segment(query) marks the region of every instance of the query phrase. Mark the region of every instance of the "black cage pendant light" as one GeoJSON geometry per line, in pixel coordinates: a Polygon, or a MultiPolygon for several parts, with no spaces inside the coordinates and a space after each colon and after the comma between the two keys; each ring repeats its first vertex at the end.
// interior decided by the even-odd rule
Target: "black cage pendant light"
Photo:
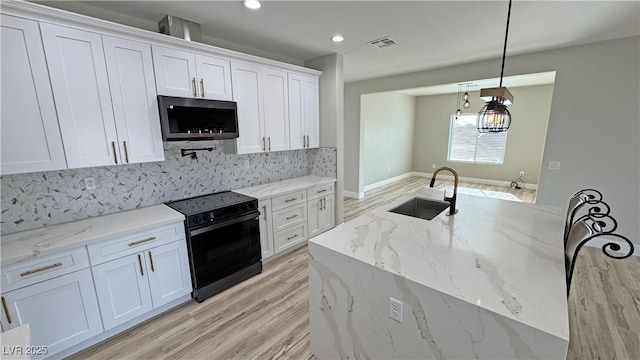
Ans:
{"type": "Polygon", "coordinates": [[[511,8],[512,0],[509,0],[505,37],[502,60],[500,80],[500,85],[496,88],[491,88],[481,89],[480,97],[487,102],[478,113],[477,120],[477,128],[480,133],[493,133],[506,132],[510,127],[512,118],[507,106],[513,102],[513,96],[506,87],[502,87],[507,43],[511,8]]]}

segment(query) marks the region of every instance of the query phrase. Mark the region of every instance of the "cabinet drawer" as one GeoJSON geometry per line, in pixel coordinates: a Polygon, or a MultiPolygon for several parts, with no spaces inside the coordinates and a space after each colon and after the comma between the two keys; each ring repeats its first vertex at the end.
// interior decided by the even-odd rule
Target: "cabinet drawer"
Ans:
{"type": "Polygon", "coordinates": [[[303,203],[293,206],[277,211],[273,213],[273,221],[274,231],[279,231],[296,224],[303,223],[307,221],[307,203],[303,203]]]}
{"type": "Polygon", "coordinates": [[[75,249],[59,253],[36,258],[2,267],[2,277],[1,284],[3,292],[11,291],[17,289],[56,277],[89,267],[89,257],[88,259],[86,247],[82,246],[75,249]]]}
{"type": "Polygon", "coordinates": [[[276,252],[279,252],[307,240],[307,226],[306,222],[298,226],[275,233],[276,252]]]}
{"type": "Polygon", "coordinates": [[[133,254],[157,246],[181,239],[185,239],[185,233],[183,221],[151,230],[143,231],[121,236],[116,238],[87,246],[90,260],[92,265],[96,265],[125,256],[133,254]]]}
{"type": "Polygon", "coordinates": [[[306,190],[300,191],[281,196],[272,199],[272,203],[273,211],[275,211],[294,205],[302,203],[306,201],[306,190]]]}
{"type": "Polygon", "coordinates": [[[307,196],[309,200],[310,200],[328,195],[334,193],[334,184],[332,183],[327,185],[315,187],[307,190],[307,196]]]}

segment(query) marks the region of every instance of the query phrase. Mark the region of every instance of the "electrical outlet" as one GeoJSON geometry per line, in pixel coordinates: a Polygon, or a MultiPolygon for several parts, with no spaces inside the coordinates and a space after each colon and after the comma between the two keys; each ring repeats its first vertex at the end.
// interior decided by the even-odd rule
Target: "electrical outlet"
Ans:
{"type": "Polygon", "coordinates": [[[86,190],[91,190],[96,189],[96,182],[94,178],[85,178],[84,181],[86,190]]]}
{"type": "Polygon", "coordinates": [[[558,161],[549,161],[548,164],[548,169],[551,170],[559,170],[560,168],[560,162],[558,161]]]}
{"type": "Polygon", "coordinates": [[[390,318],[391,318],[401,323],[402,323],[403,315],[403,303],[400,301],[391,297],[389,299],[389,314],[390,318]]]}
{"type": "Polygon", "coordinates": [[[520,171],[519,175],[520,177],[524,177],[525,173],[524,171],[520,171]]]}
{"type": "Polygon", "coordinates": [[[250,168],[250,164],[249,160],[246,160],[245,158],[244,163],[244,167],[245,169],[249,169],[250,168]]]}
{"type": "Polygon", "coordinates": [[[288,155],[285,155],[284,158],[284,162],[288,164],[289,163],[289,159],[288,155]]]}

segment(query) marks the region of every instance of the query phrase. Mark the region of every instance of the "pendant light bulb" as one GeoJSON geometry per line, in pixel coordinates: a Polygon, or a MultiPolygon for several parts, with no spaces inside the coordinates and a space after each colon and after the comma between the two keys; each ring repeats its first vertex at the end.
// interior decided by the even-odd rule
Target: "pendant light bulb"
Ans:
{"type": "Polygon", "coordinates": [[[468,100],[466,100],[463,105],[464,108],[467,109],[469,108],[471,104],[470,103],[468,100]]]}
{"type": "Polygon", "coordinates": [[[469,92],[465,92],[462,97],[462,100],[466,102],[469,102],[467,101],[471,98],[470,97],[468,93],[469,92]]]}
{"type": "Polygon", "coordinates": [[[456,114],[455,112],[456,117],[461,116],[462,114],[462,113],[461,109],[457,109],[456,114]]]}

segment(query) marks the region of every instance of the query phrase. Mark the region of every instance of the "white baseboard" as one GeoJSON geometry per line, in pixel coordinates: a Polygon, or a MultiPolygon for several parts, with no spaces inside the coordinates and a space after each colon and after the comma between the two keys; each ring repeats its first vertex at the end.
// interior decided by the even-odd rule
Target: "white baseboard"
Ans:
{"type": "Polygon", "coordinates": [[[345,191],[347,190],[343,191],[343,196],[345,197],[357,199],[362,199],[364,196],[364,192],[358,192],[360,193],[347,191],[345,191]]]}
{"type": "MultiPolygon", "coordinates": [[[[511,186],[511,181],[506,181],[486,179],[466,177],[459,177],[459,181],[462,181],[475,183],[498,186],[509,187],[511,186]]],[[[412,176],[426,177],[431,178],[433,174],[432,173],[416,172],[412,172],[411,175],[412,176]]],[[[538,190],[538,184],[525,183],[525,188],[529,189],[538,190]]],[[[449,180],[453,180],[454,179],[453,175],[443,174],[438,176],[438,178],[449,180]]]]}
{"type": "Polygon", "coordinates": [[[413,176],[413,172],[408,172],[403,174],[387,179],[368,185],[364,186],[363,190],[364,192],[372,190],[391,183],[407,178],[413,176]]]}
{"type": "MultiPolygon", "coordinates": [[[[608,242],[613,242],[620,243],[623,250],[624,249],[628,249],[628,245],[622,241],[617,241],[616,242],[615,237],[610,237],[608,238],[608,239],[605,237],[601,238],[595,238],[586,243],[585,246],[601,249],[603,245],[607,243],[608,242]]],[[[640,245],[636,244],[634,244],[635,250],[632,256],[640,257],[640,245]]],[[[603,256],[607,256],[605,255],[603,254],[603,256]]]]}

